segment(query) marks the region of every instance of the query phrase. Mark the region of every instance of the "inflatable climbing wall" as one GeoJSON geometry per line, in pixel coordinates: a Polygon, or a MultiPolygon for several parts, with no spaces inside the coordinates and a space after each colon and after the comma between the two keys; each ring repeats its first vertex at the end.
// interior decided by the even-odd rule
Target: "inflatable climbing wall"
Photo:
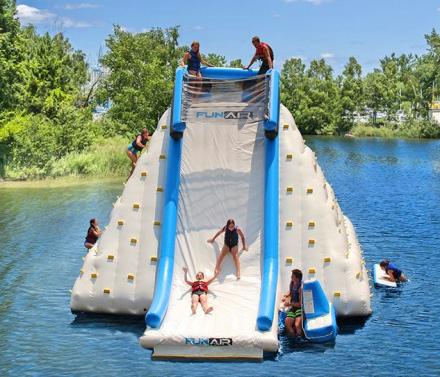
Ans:
{"type": "MultiPolygon", "coordinates": [[[[318,279],[329,301],[333,304],[338,316],[366,316],[371,313],[369,280],[361,250],[351,222],[343,213],[317,162],[315,154],[305,145],[292,116],[275,95],[277,76],[272,74],[267,80],[251,83],[258,97],[244,98],[250,86],[234,77],[244,71],[229,69],[221,81],[202,85],[206,92],[193,94],[202,103],[192,103],[182,110],[187,112],[186,129],[180,137],[174,139],[170,136],[175,108],[166,111],[160,120],[147,151],[141,155],[135,170],[114,205],[109,222],[97,244],[87,255],[74,285],[71,298],[72,312],[87,312],[142,315],[148,312],[155,296],[159,314],[147,316],[147,330],[140,343],[149,348],[158,347],[158,355],[173,355],[185,353],[172,347],[181,344],[196,346],[197,339],[231,339],[239,348],[231,348],[223,356],[228,358],[239,352],[249,358],[260,357],[262,350],[277,350],[276,314],[280,295],[288,291],[291,269],[302,269],[304,279],[318,279]],[[183,280],[182,267],[188,266],[191,280],[199,269],[210,277],[222,243],[221,236],[214,246],[206,242],[232,216],[250,241],[249,251],[241,253],[242,278],[237,282],[232,261],[228,257],[219,277],[212,285],[209,300],[215,308],[209,320],[197,312],[197,323],[206,323],[206,331],[186,333],[192,327],[190,313],[190,293],[183,280]],[[228,322],[240,315],[249,324],[236,329],[228,328],[228,322]],[[276,132],[267,127],[268,117],[276,118],[276,132]],[[267,97],[277,110],[266,111],[267,97]],[[169,225],[169,212],[174,216],[174,228],[169,225]],[[178,179],[170,179],[171,171],[178,179]],[[168,214],[164,223],[164,212],[168,214]]],[[[225,72],[214,69],[204,69],[204,76],[221,76],[225,72]]],[[[174,103],[186,103],[180,96],[185,89],[175,90],[174,103]]]]}

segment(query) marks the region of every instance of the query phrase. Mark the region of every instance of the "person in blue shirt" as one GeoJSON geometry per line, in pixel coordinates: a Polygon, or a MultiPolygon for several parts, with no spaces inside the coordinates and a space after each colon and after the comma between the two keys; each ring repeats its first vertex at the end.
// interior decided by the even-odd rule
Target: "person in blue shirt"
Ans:
{"type": "Polygon", "coordinates": [[[197,41],[193,41],[191,45],[191,50],[186,51],[181,61],[181,66],[187,66],[188,73],[193,76],[196,76],[197,78],[201,78],[201,63],[209,67],[213,67],[214,66],[207,62],[202,58],[200,51],[200,43],[197,41]]]}
{"type": "Polygon", "coordinates": [[[387,275],[386,279],[393,282],[406,282],[407,280],[406,276],[404,275],[400,269],[388,260],[384,260],[380,262],[380,266],[381,268],[387,275]]]}
{"type": "Polygon", "coordinates": [[[298,269],[293,269],[291,275],[291,281],[289,287],[289,291],[282,298],[283,305],[290,308],[287,312],[285,320],[285,327],[286,333],[288,337],[301,337],[303,333],[302,328],[302,271],[298,269]]]}

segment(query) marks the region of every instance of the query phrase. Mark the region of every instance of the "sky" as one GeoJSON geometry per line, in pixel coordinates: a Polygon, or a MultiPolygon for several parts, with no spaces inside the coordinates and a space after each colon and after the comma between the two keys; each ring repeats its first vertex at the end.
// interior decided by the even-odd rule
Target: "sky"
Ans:
{"type": "Polygon", "coordinates": [[[301,57],[307,64],[313,59],[324,58],[339,74],[351,55],[356,57],[363,67],[364,73],[372,70],[379,65],[379,59],[394,52],[398,54],[404,53],[423,54],[426,50],[425,35],[435,28],[440,32],[440,0],[233,0],[199,1],[155,0],[92,0],[88,1],[60,0],[17,0],[17,14],[23,24],[33,23],[39,32],[63,32],[70,40],[75,49],[79,49],[86,53],[88,61],[92,66],[96,64],[100,51],[105,52],[105,40],[116,24],[131,32],[141,32],[154,27],[163,28],[180,25],[179,43],[189,45],[194,40],[200,41],[202,53],[213,52],[224,56],[229,60],[240,58],[246,65],[255,51],[251,43],[252,36],[257,35],[272,46],[275,56],[275,66],[280,69],[285,60],[294,57],[301,57]]]}

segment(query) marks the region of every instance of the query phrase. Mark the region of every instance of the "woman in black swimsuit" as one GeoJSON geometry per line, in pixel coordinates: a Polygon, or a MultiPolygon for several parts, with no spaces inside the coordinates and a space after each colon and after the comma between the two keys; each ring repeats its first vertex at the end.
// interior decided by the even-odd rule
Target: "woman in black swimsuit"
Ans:
{"type": "Polygon", "coordinates": [[[214,237],[208,240],[209,243],[213,243],[218,236],[225,231],[224,245],[217,259],[214,274],[217,275],[220,271],[222,263],[228,252],[232,253],[233,260],[236,267],[236,272],[237,280],[241,279],[240,278],[240,265],[238,253],[238,241],[239,235],[242,241],[243,249],[241,250],[247,251],[247,248],[244,235],[240,228],[236,227],[234,219],[229,219],[224,227],[217,232],[214,237]]]}

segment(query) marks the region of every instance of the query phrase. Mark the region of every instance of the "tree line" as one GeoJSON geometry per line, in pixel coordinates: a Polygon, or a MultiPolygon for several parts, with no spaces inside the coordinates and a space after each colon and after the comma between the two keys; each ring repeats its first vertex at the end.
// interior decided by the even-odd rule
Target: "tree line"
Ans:
{"type": "MultiPolygon", "coordinates": [[[[0,0],[0,177],[19,179],[76,174],[117,175],[126,173],[129,162],[124,153],[127,142],[142,128],[154,129],[159,118],[171,102],[175,70],[187,46],[179,45],[179,27],[163,29],[157,28],[141,33],[130,33],[116,25],[106,41],[107,50],[99,61],[104,75],[90,86],[90,74],[84,53],[74,48],[63,34],[38,34],[33,26],[21,26],[15,15],[16,7],[15,0],[0,0]],[[107,114],[96,122],[91,116],[96,106],[109,100],[112,104],[107,114]]],[[[308,66],[299,59],[289,59],[283,64],[281,100],[294,115],[301,133],[308,134],[337,135],[356,130],[356,120],[363,114],[374,129],[398,130],[404,135],[416,137],[439,137],[438,127],[427,120],[429,104],[438,94],[440,77],[440,37],[434,29],[426,38],[428,51],[423,56],[393,54],[380,60],[380,67],[364,76],[360,64],[352,56],[339,76],[335,76],[332,67],[322,59],[311,61],[308,66]],[[397,122],[397,116],[404,112],[405,122],[397,122]]],[[[241,59],[229,61],[222,55],[208,53],[204,58],[217,66],[242,67],[241,59]]]]}

